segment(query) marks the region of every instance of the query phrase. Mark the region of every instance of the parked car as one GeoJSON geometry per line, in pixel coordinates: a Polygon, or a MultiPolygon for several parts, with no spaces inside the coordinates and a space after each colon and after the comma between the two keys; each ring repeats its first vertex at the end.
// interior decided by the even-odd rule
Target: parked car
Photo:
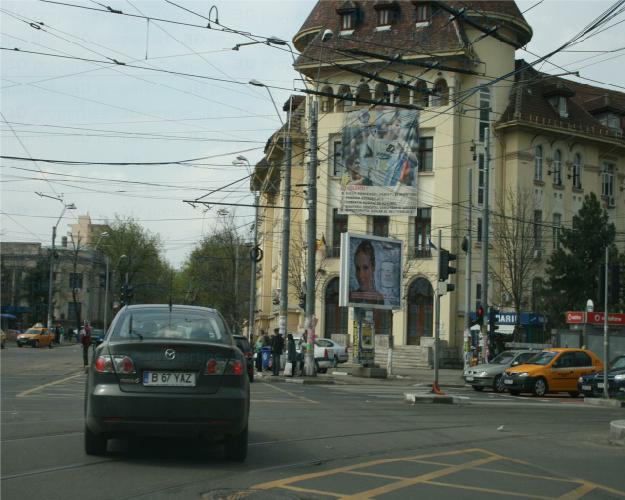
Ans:
{"type": "Polygon", "coordinates": [[[506,388],[512,395],[517,395],[523,392],[531,392],[535,395],[541,397],[548,393],[567,392],[573,397],[579,396],[578,381],[581,376],[595,373],[603,369],[603,363],[592,351],[572,348],[551,348],[543,350],[525,364],[506,369],[503,381],[506,388]]]}
{"type": "Polygon", "coordinates": [[[18,335],[16,339],[17,346],[20,347],[27,345],[37,348],[41,346],[47,346],[51,349],[55,338],[54,333],[50,331],[40,323],[37,323],[23,333],[18,335]]]}
{"type": "Polygon", "coordinates": [[[250,386],[246,371],[246,360],[236,345],[222,315],[216,310],[197,306],[169,305],[131,305],[121,309],[113,321],[102,343],[96,347],[88,372],[86,386],[84,442],[86,454],[99,455],[106,453],[107,439],[139,435],[150,436],[174,435],[208,439],[223,442],[226,458],[239,461],[245,460],[248,446],[248,422],[250,399],[250,386]]]}
{"type": "Polygon", "coordinates": [[[254,354],[250,345],[248,338],[244,336],[240,335],[234,335],[233,337],[236,343],[237,347],[241,350],[244,355],[246,359],[246,368],[248,376],[250,382],[254,382],[254,354]]]}
{"type": "Polygon", "coordinates": [[[332,349],[334,353],[334,368],[340,363],[344,363],[348,361],[348,356],[347,347],[336,342],[330,339],[325,338],[316,339],[320,347],[327,347],[332,349]]]}
{"type": "MultiPolygon", "coordinates": [[[[316,337],[314,347],[314,358],[317,372],[322,373],[326,373],[328,369],[335,366],[334,357],[334,351],[331,346],[323,345],[323,341],[327,340],[329,339],[317,338],[316,337]]],[[[301,337],[294,336],[294,339],[298,356],[300,353],[300,343],[301,337]]],[[[281,360],[282,366],[284,366],[285,354],[281,360]]]]}
{"type": "Polygon", "coordinates": [[[7,336],[5,332],[1,329],[0,330],[0,347],[1,349],[5,349],[7,338],[7,336]]]}
{"type": "MultiPolygon", "coordinates": [[[[625,396],[625,355],[619,355],[610,362],[609,368],[607,373],[608,377],[608,392],[609,396],[625,396]]],[[[585,396],[593,397],[591,396],[602,397],[604,389],[604,377],[603,370],[595,374],[583,376],[578,380],[578,385],[585,396]]]]}
{"type": "Polygon", "coordinates": [[[523,364],[538,353],[540,351],[523,349],[521,350],[509,350],[502,352],[494,358],[488,363],[480,364],[466,369],[463,374],[463,378],[467,384],[471,385],[474,390],[480,391],[487,387],[491,388],[496,392],[504,392],[506,388],[503,382],[503,375],[506,368],[523,364]]]}

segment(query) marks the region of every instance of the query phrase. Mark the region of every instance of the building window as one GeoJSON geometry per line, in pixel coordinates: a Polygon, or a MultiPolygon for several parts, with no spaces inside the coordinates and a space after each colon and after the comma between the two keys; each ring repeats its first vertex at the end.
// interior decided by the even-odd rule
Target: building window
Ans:
{"type": "Polygon", "coordinates": [[[538,210],[534,210],[534,222],[533,226],[534,232],[534,250],[539,251],[543,248],[542,237],[542,211],[538,210]]]}
{"type": "Polygon", "coordinates": [[[573,183],[573,187],[580,190],[582,186],[581,182],[582,168],[582,162],[580,154],[576,154],[574,157],[572,177],[573,183]]]}
{"type": "Polygon", "coordinates": [[[347,31],[355,29],[355,11],[345,12],[341,14],[341,31],[347,31]]]}
{"type": "Polygon", "coordinates": [[[76,288],[78,289],[82,289],[83,287],[83,274],[81,273],[70,273],[69,276],[69,288],[72,289],[76,288]]]}
{"type": "Polygon", "coordinates": [[[372,234],[376,236],[384,237],[388,237],[389,233],[389,216],[373,216],[372,223],[372,234]]]}
{"type": "Polygon", "coordinates": [[[483,152],[478,155],[478,204],[483,204],[484,200],[485,186],[485,157],[483,152]]]}
{"type": "Polygon", "coordinates": [[[430,10],[430,4],[426,2],[421,2],[423,3],[418,3],[415,7],[415,14],[416,20],[415,18],[416,23],[425,23],[429,22],[431,17],[430,10]]]}
{"type": "Polygon", "coordinates": [[[619,115],[612,113],[605,113],[597,117],[599,122],[613,131],[617,132],[621,132],[621,121],[619,115]]]}
{"type": "Polygon", "coordinates": [[[407,345],[419,345],[421,336],[432,336],[433,332],[432,328],[433,324],[434,300],[434,291],[431,284],[427,279],[419,277],[409,286],[407,301],[408,310],[407,325],[407,345]]]}
{"type": "Polygon", "coordinates": [[[486,134],[489,129],[490,125],[490,119],[491,97],[490,91],[488,87],[481,87],[479,93],[479,142],[485,142],[486,134]]]}
{"type": "MultiPolygon", "coordinates": [[[[321,103],[321,111],[324,113],[329,113],[334,111],[334,101],[332,97],[325,95],[320,97],[321,103]]],[[[321,91],[326,94],[333,94],[333,90],[331,86],[324,86],[321,91]]]]}
{"type": "Polygon", "coordinates": [[[363,100],[371,101],[371,92],[369,87],[367,83],[362,79],[357,89],[356,98],[356,104],[361,105],[368,105],[368,102],[363,102],[363,100]]]}
{"type": "Polygon", "coordinates": [[[478,219],[477,217],[477,243],[481,243],[483,239],[483,233],[482,235],[483,229],[483,220],[480,216],[478,219]]]}
{"type": "Polygon", "coordinates": [[[553,213],[553,249],[556,250],[560,247],[560,236],[561,218],[561,214],[553,213]]]}
{"type": "Polygon", "coordinates": [[[332,145],[332,153],[331,157],[332,161],[332,169],[333,175],[339,177],[343,175],[344,169],[345,171],[342,156],[342,141],[334,139],[331,143],[332,145]]]}
{"type": "Polygon", "coordinates": [[[332,249],[330,257],[340,257],[340,246],[341,234],[348,231],[348,215],[344,214],[339,214],[337,208],[333,209],[332,232],[332,249]]]}
{"type": "Polygon", "coordinates": [[[534,181],[543,181],[543,151],[542,146],[539,145],[535,147],[534,156],[534,181]]]}
{"type": "Polygon", "coordinates": [[[377,10],[377,22],[378,26],[386,26],[391,24],[393,19],[393,11],[389,8],[381,8],[377,10]]]}
{"type": "MultiPolygon", "coordinates": [[[[410,96],[409,89],[401,85],[396,85],[393,92],[394,101],[395,103],[404,104],[410,104],[410,96]]],[[[399,75],[397,79],[399,83],[404,83],[402,75],[399,75]]]]}
{"type": "Polygon", "coordinates": [[[550,103],[554,109],[558,114],[562,118],[568,118],[567,102],[567,98],[563,96],[554,96],[549,99],[550,103]]]}
{"type": "Polygon", "coordinates": [[[352,106],[353,102],[351,99],[352,97],[351,88],[345,84],[340,86],[338,96],[339,94],[339,99],[336,104],[336,108],[335,108],[337,112],[343,112],[346,107],[352,106]]]}
{"type": "Polygon", "coordinates": [[[431,229],[431,208],[419,208],[417,211],[417,215],[415,218],[415,257],[420,258],[430,257],[431,255],[430,247],[431,229]]]}
{"type": "Polygon", "coordinates": [[[435,82],[432,93],[432,106],[444,106],[448,105],[449,99],[449,90],[445,79],[440,79],[435,82]]]}
{"type": "Polygon", "coordinates": [[[390,94],[387,83],[379,82],[375,88],[375,98],[376,102],[386,103],[390,102],[390,94]]]}
{"type": "Polygon", "coordinates": [[[612,198],[614,195],[614,172],[615,166],[611,163],[603,163],[602,182],[602,196],[606,198],[612,198]]]}
{"type": "Polygon", "coordinates": [[[419,140],[419,155],[418,172],[433,172],[433,137],[420,137],[419,140]]]}
{"type": "Polygon", "coordinates": [[[553,176],[553,184],[557,186],[562,186],[562,161],[561,154],[560,150],[556,150],[554,154],[552,169],[553,176]]]}
{"type": "Polygon", "coordinates": [[[429,104],[429,93],[426,82],[422,80],[419,80],[416,85],[416,92],[414,97],[415,105],[418,106],[422,106],[423,108],[427,108],[429,104]]]}

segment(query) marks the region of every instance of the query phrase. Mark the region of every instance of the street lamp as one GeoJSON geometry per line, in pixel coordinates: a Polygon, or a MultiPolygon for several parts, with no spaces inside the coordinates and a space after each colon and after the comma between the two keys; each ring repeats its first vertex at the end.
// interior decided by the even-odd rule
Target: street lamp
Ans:
{"type": "Polygon", "coordinates": [[[60,215],[52,229],[52,241],[50,259],[48,301],[47,324],[48,331],[50,331],[52,327],[52,321],[53,311],[52,307],[53,285],[54,267],[55,245],[57,227],[66,210],[75,210],[76,206],[72,203],[66,204],[59,198],[53,198],[57,199],[63,203],[63,209],[60,215]]]}

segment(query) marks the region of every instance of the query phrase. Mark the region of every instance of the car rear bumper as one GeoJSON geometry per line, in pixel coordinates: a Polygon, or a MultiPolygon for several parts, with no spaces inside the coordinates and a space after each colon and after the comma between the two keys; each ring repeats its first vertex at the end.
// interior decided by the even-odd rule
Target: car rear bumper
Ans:
{"type": "Polygon", "coordinates": [[[121,391],[118,385],[108,384],[101,384],[96,386],[88,398],[86,413],[86,424],[92,432],[109,436],[137,435],[148,436],[180,436],[217,437],[241,432],[247,426],[249,407],[249,399],[243,390],[225,388],[214,394],[203,395],[130,393],[121,391]]]}

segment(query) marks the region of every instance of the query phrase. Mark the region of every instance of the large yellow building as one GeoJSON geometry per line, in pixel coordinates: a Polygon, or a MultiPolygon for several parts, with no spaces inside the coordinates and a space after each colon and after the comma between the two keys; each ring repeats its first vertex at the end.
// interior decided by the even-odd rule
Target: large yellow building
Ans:
{"type": "MultiPolygon", "coordinates": [[[[488,305],[509,311],[541,313],[532,309],[532,287],[539,286],[547,256],[557,246],[558,226],[567,226],[589,192],[600,196],[617,231],[625,231],[625,142],[624,138],[625,94],[540,73],[528,62],[515,60],[515,50],[530,41],[533,32],[513,1],[444,2],[352,1],[322,0],[316,5],[292,41],[300,54],[294,66],[308,82],[309,95],[304,102],[300,97],[294,110],[292,203],[288,331],[302,330],[305,312],[299,306],[306,261],[306,183],[317,183],[317,272],[315,310],[317,335],[347,340],[353,333],[353,310],[338,307],[340,234],[345,231],[403,239],[405,254],[402,276],[402,309],[374,312],[378,354],[383,362],[388,336],[392,335],[399,365],[430,365],[438,259],[428,243],[442,230],[442,246],[458,256],[455,291],[442,297],[440,328],[444,361],[460,360],[466,316],[480,303],[482,274],[482,229],[486,167],[489,171],[490,233],[488,305]],[[406,105],[420,109],[419,126],[418,211],[415,215],[379,216],[344,215],[340,209],[340,182],[343,172],[341,135],[347,111],[373,106],[372,102],[406,105]],[[526,278],[530,284],[516,301],[505,278],[505,257],[500,247],[503,215],[520,213],[520,209],[531,221],[531,271],[526,278]],[[309,102],[319,101],[317,179],[307,178],[309,102]],[[469,228],[472,236],[470,311],[466,311],[466,263],[461,244],[469,228]],[[472,174],[472,218],[469,226],[469,170],[472,174]]],[[[256,167],[256,188],[262,191],[259,232],[264,252],[256,282],[258,315],[255,330],[277,328],[282,212],[279,208],[282,190],[284,128],[269,140],[265,158],[256,167]]]]}

